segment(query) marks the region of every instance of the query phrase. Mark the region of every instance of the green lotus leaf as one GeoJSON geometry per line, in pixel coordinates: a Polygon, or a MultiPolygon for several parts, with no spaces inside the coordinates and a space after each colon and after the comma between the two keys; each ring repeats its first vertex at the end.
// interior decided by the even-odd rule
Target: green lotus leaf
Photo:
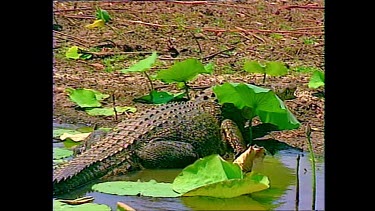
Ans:
{"type": "Polygon", "coordinates": [[[177,62],[167,70],[160,70],[157,74],[156,78],[162,80],[162,81],[167,83],[176,82],[187,82],[195,78],[198,74],[203,73],[211,73],[213,69],[209,67],[209,66],[205,68],[201,62],[199,60],[195,59],[186,59],[186,60],[179,62],[177,62]]]}
{"type": "Polygon", "coordinates": [[[93,91],[92,90],[79,88],[80,89],[72,89],[70,88],[65,91],[67,91],[71,101],[75,102],[77,105],[83,108],[90,107],[101,107],[101,104],[97,98],[97,94],[93,91]]]}
{"type": "Polygon", "coordinates": [[[105,10],[103,10],[99,8],[97,8],[96,13],[96,19],[99,19],[105,21],[103,22],[108,22],[111,18],[107,11],[105,10]]]}
{"type": "Polygon", "coordinates": [[[162,104],[167,103],[173,100],[177,100],[183,98],[183,95],[184,97],[185,93],[180,93],[174,94],[169,92],[157,91],[153,90],[150,94],[143,96],[142,97],[133,99],[133,101],[137,102],[155,104],[162,104]]]}
{"type": "Polygon", "coordinates": [[[232,179],[243,179],[243,174],[239,166],[230,162],[225,161],[218,155],[215,154],[199,159],[192,164],[184,168],[181,173],[177,176],[173,182],[173,190],[179,193],[183,194],[191,190],[210,184],[232,179]]]}
{"type": "Polygon", "coordinates": [[[315,89],[321,86],[324,86],[325,84],[325,76],[323,72],[321,71],[316,70],[311,77],[309,83],[308,82],[308,87],[311,88],[315,89]]]}
{"type": "Polygon", "coordinates": [[[66,58],[73,59],[79,59],[82,54],[79,54],[78,51],[79,48],[76,46],[72,46],[72,47],[68,49],[65,55],[66,55],[66,58]]]}
{"type": "Polygon", "coordinates": [[[61,202],[57,200],[53,200],[53,211],[93,211],[91,210],[99,211],[111,211],[111,208],[108,206],[103,204],[89,203],[82,204],[78,205],[71,205],[61,202]]]}
{"type": "Polygon", "coordinates": [[[70,150],[62,148],[54,147],[53,150],[53,159],[56,160],[68,157],[73,155],[73,152],[70,150]]]}
{"type": "Polygon", "coordinates": [[[243,179],[232,179],[219,182],[199,187],[188,192],[182,195],[184,196],[207,196],[219,198],[231,198],[264,190],[269,188],[269,181],[267,176],[262,175],[258,173],[253,173],[248,175],[243,179]]]}
{"type": "Polygon", "coordinates": [[[275,61],[269,61],[271,62],[267,62],[265,70],[266,74],[270,75],[271,76],[279,76],[287,74],[288,70],[284,63],[275,61]]]}
{"type": "Polygon", "coordinates": [[[78,134],[83,132],[81,132],[76,130],[68,129],[59,128],[57,129],[53,129],[53,138],[59,138],[62,134],[66,133],[71,134],[78,134]]]}
{"type": "Polygon", "coordinates": [[[287,108],[282,101],[272,90],[264,88],[259,87],[254,85],[241,83],[225,83],[222,85],[218,85],[213,87],[214,94],[216,94],[220,104],[229,103],[233,103],[237,108],[241,109],[248,119],[251,119],[256,116],[260,116],[259,117],[263,123],[270,123],[277,126],[281,130],[286,130],[299,128],[300,124],[296,118],[287,108]]]}
{"type": "Polygon", "coordinates": [[[152,55],[144,59],[139,61],[127,69],[119,70],[123,73],[136,72],[143,72],[151,68],[154,63],[155,63],[158,56],[156,52],[153,52],[152,55]]]}
{"type": "Polygon", "coordinates": [[[96,191],[110,194],[121,195],[137,195],[157,197],[177,197],[181,195],[177,193],[172,190],[172,183],[158,183],[154,180],[151,180],[147,182],[143,182],[137,181],[138,182],[124,181],[116,181],[99,183],[92,186],[92,189],[96,191]]]}
{"type": "Polygon", "coordinates": [[[251,73],[265,73],[265,66],[262,66],[259,62],[255,61],[245,61],[243,69],[248,72],[251,73]]]}
{"type": "MultiPolygon", "coordinates": [[[[115,114],[115,112],[113,108],[111,107],[107,107],[105,108],[92,108],[84,110],[90,115],[93,116],[114,116],[115,114]]],[[[132,112],[132,113],[136,112],[136,108],[132,107],[124,106],[126,107],[116,106],[116,110],[117,114],[120,114],[126,112],[132,112]]]]}

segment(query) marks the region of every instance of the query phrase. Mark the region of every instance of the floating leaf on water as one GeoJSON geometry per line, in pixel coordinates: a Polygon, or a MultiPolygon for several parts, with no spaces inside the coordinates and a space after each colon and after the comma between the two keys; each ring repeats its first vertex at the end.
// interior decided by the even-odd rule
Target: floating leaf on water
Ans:
{"type": "MultiPolygon", "coordinates": [[[[92,108],[84,110],[90,115],[93,116],[100,116],[98,115],[107,116],[113,116],[115,115],[115,111],[114,111],[113,107],[108,107],[104,108],[92,108]]],[[[136,112],[136,108],[132,107],[127,107],[115,106],[117,114],[121,114],[125,112],[132,112],[132,113],[136,112]]]]}
{"type": "Polygon", "coordinates": [[[269,188],[269,181],[267,176],[256,173],[247,175],[244,179],[232,179],[219,182],[199,187],[188,192],[182,195],[185,196],[207,196],[221,198],[231,198],[260,191],[264,190],[269,188]]]}
{"type": "Polygon", "coordinates": [[[122,195],[139,195],[143,196],[162,197],[177,197],[181,195],[177,193],[172,190],[172,183],[158,183],[154,180],[151,180],[147,182],[141,182],[119,181],[105,182],[93,185],[92,188],[95,191],[111,194],[122,195]]]}
{"type": "Polygon", "coordinates": [[[218,155],[211,155],[206,157],[199,159],[192,164],[183,169],[181,173],[174,179],[173,184],[173,190],[179,193],[183,194],[191,190],[210,184],[232,179],[243,179],[243,174],[240,167],[236,164],[231,163],[224,160],[218,155]]]}
{"type": "Polygon", "coordinates": [[[58,129],[53,129],[53,138],[59,138],[62,134],[66,133],[73,134],[78,134],[82,132],[80,132],[75,130],[69,129],[64,129],[60,128],[58,129]]]}
{"type": "Polygon", "coordinates": [[[156,52],[153,52],[152,55],[144,59],[139,61],[127,69],[119,70],[123,73],[136,72],[143,72],[151,68],[154,63],[155,63],[158,56],[156,52]]]}
{"type": "Polygon", "coordinates": [[[66,133],[62,134],[60,137],[61,140],[64,140],[68,138],[72,140],[77,142],[85,140],[91,133],[92,132],[89,132],[87,133],[72,134],[66,133]]]}
{"type": "Polygon", "coordinates": [[[81,144],[81,142],[77,142],[72,140],[69,138],[68,138],[64,140],[63,143],[64,147],[68,149],[74,148],[73,147],[81,144]]]}
{"type": "Polygon", "coordinates": [[[53,148],[53,159],[56,160],[72,156],[73,154],[74,153],[70,150],[62,148],[58,148],[57,147],[53,148]]]}
{"type": "Polygon", "coordinates": [[[93,211],[91,210],[100,211],[111,211],[111,209],[109,206],[102,204],[91,203],[87,203],[79,205],[72,205],[66,204],[57,200],[53,200],[53,211],[93,211]]]}

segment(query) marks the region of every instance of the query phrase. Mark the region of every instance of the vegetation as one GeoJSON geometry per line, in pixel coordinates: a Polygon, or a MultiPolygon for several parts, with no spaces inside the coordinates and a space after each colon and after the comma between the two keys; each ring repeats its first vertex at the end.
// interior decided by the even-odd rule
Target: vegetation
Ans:
{"type": "Polygon", "coordinates": [[[265,83],[266,77],[266,75],[275,76],[279,76],[287,74],[288,70],[288,68],[283,63],[275,61],[271,61],[264,63],[263,63],[256,61],[250,61],[246,60],[243,68],[244,70],[250,73],[261,73],[264,75],[263,79],[263,83],[265,83]]]}
{"type": "Polygon", "coordinates": [[[307,142],[308,142],[310,158],[312,170],[312,210],[315,210],[316,192],[316,170],[315,161],[315,157],[312,145],[311,138],[311,128],[309,124],[307,124],[306,131],[307,142]]]}
{"type": "Polygon", "coordinates": [[[217,96],[220,104],[229,103],[234,104],[237,108],[241,109],[242,115],[248,119],[250,124],[250,134],[249,134],[251,142],[252,138],[252,121],[254,117],[259,116],[263,123],[270,123],[277,126],[281,130],[297,129],[300,125],[300,124],[296,118],[288,109],[283,102],[272,90],[264,88],[259,87],[254,85],[241,83],[225,83],[222,85],[218,85],[212,88],[217,96]]]}
{"type": "MultiPolygon", "coordinates": [[[[298,27],[296,24],[299,18],[298,9],[293,13],[279,16],[290,19],[285,23],[281,23],[274,21],[275,15],[270,14],[263,21],[255,19],[250,23],[252,28],[268,30],[267,34],[257,33],[252,34],[247,31],[234,32],[206,31],[208,27],[214,26],[219,29],[232,29],[223,12],[218,13],[211,4],[212,9],[192,10],[199,17],[211,17],[211,22],[200,23],[183,13],[170,14],[162,12],[164,19],[149,22],[158,23],[151,26],[142,26],[141,21],[130,22],[129,26],[124,27],[124,23],[119,23],[121,30],[114,27],[120,16],[115,14],[111,15],[106,10],[96,7],[94,16],[95,20],[86,19],[86,11],[82,9],[84,16],[78,18],[63,16],[69,23],[69,28],[64,25],[64,29],[73,28],[77,25],[88,32],[87,38],[74,34],[73,41],[81,41],[73,44],[68,42],[59,49],[55,57],[69,64],[77,63],[101,68],[96,68],[95,74],[101,71],[108,75],[118,72],[125,74],[139,73],[146,78],[150,92],[146,95],[132,100],[136,102],[158,104],[190,99],[189,90],[199,74],[212,74],[215,66],[221,73],[238,74],[243,72],[235,71],[242,69],[249,73],[248,75],[263,74],[263,85],[267,76],[286,76],[289,67],[286,63],[291,64],[300,59],[302,64],[291,69],[300,75],[307,75],[311,76],[306,88],[317,89],[325,86],[324,71],[317,67],[318,59],[311,58],[303,59],[304,55],[311,55],[305,50],[313,47],[318,50],[321,37],[308,35],[312,30],[314,34],[316,29],[298,27]],[[119,37],[123,37],[127,30],[134,31],[136,35],[147,42],[147,33],[156,31],[171,32],[178,31],[184,39],[188,28],[193,24],[198,28],[190,30],[195,33],[200,33],[210,38],[195,39],[193,45],[199,45],[199,52],[197,46],[188,49],[194,54],[189,54],[189,59],[167,61],[163,60],[160,69],[157,65],[159,56],[156,51],[137,54],[139,52],[129,52],[134,54],[105,54],[108,48],[92,47],[92,43],[96,44],[100,39],[92,35],[96,33],[106,35],[111,30],[119,36],[112,39],[117,42],[119,37]],[[223,51],[229,46],[236,45],[237,49],[219,54],[220,62],[205,63],[212,59],[203,59],[205,54],[209,56],[216,49],[206,44],[213,40],[218,50],[223,51]],[[174,90],[169,85],[169,91],[161,91],[154,87],[156,79],[166,84],[176,84],[178,91],[174,90]],[[172,22],[177,22],[177,27],[158,27],[157,25],[176,24],[172,22]],[[226,62],[224,58],[235,58],[235,62],[226,62]],[[228,34],[231,34],[230,42],[224,43],[228,34]],[[254,43],[255,48],[249,47],[247,42],[254,43]],[[252,51],[251,56],[246,55],[248,48],[252,51]],[[242,61],[243,55],[251,60],[242,61]],[[267,27],[273,22],[278,26],[267,27]],[[269,29],[280,28],[272,33],[269,29]],[[290,29],[291,33],[282,33],[290,29]],[[236,69],[230,64],[237,64],[236,69]],[[280,52],[288,55],[281,56],[280,52]],[[83,21],[82,25],[76,24],[83,21]],[[302,44],[303,48],[297,45],[302,44]],[[142,57],[151,54],[149,57],[142,57]],[[129,66],[127,70],[123,68],[129,66]]],[[[250,84],[254,79],[248,80],[244,78],[245,83],[225,83],[214,87],[214,91],[218,97],[220,104],[232,103],[239,108],[250,124],[250,139],[252,139],[252,121],[258,116],[262,123],[270,123],[275,125],[281,130],[290,130],[297,129],[300,125],[297,119],[288,109],[285,103],[280,100],[270,89],[263,88],[250,84]]],[[[97,117],[114,116],[128,112],[136,112],[135,107],[119,106],[115,105],[113,94],[111,99],[114,104],[110,105],[112,91],[106,87],[99,87],[105,94],[93,89],[87,89],[79,87],[91,87],[91,84],[80,84],[74,88],[67,88],[68,99],[75,104],[74,110],[88,115],[97,117]]],[[[165,196],[167,192],[159,193],[148,193],[141,189],[141,185],[148,185],[156,190],[169,189],[172,198],[172,193],[179,196],[196,195],[202,195],[206,196],[210,194],[215,197],[233,197],[242,194],[241,187],[256,185],[243,178],[226,179],[186,190],[179,193],[174,192],[172,183],[168,184],[163,187],[156,185],[164,185],[155,181],[128,183],[137,187],[134,193],[118,193],[122,195],[141,195],[159,197],[165,196]],[[224,189],[229,186],[231,191],[224,189]]],[[[276,176],[272,177],[270,171],[275,168],[266,168],[262,176],[256,177],[257,185],[266,186],[270,180],[272,187],[261,191],[254,192],[251,197],[239,196],[237,204],[244,204],[250,201],[254,204],[275,196],[275,191],[287,189],[287,182],[281,189],[278,185],[278,181],[289,181],[289,178],[280,178],[281,172],[277,170],[276,176]],[[267,196],[263,198],[258,196],[267,196]]],[[[88,131],[58,129],[53,131],[54,138],[64,140],[64,150],[53,149],[54,163],[71,156],[71,150],[65,149],[79,144],[85,134],[91,132],[96,128],[92,128],[88,131]]],[[[54,200],[54,210],[107,210],[109,209],[92,203],[81,205],[69,205],[60,201],[54,200]]],[[[205,197],[182,197],[183,202],[189,205],[189,201],[201,200],[201,208],[195,203],[195,209],[204,209],[211,203],[218,203],[227,205],[225,199],[218,201],[211,197],[205,201],[205,197]]],[[[260,3],[254,6],[259,10],[253,12],[256,16],[259,11],[268,11],[275,8],[271,5],[260,3]]],[[[198,178],[202,182],[205,178],[193,174],[182,183],[189,187],[189,181],[198,178]]],[[[146,49],[162,51],[164,46],[147,43],[146,49]]],[[[241,10],[234,12],[229,10],[233,20],[249,14],[242,14],[241,10]]],[[[124,184],[116,183],[119,192],[133,190],[124,184]]],[[[54,14],[54,31],[62,31],[63,25],[58,24],[54,14]]],[[[178,43],[183,39],[177,39],[175,49],[181,50],[187,43],[178,43]]],[[[112,77],[114,89],[128,84],[117,83],[112,77]]],[[[309,133],[308,138],[308,151],[313,152],[309,133]]],[[[265,206],[260,206],[250,210],[263,210],[265,206]]],[[[134,44],[128,39],[121,39],[128,44],[134,44]]],[[[137,40],[133,43],[145,46],[141,41],[137,40]]],[[[273,77],[267,77],[271,84],[275,81],[273,77]]],[[[124,11],[125,19],[131,20],[133,15],[128,17],[124,11]]],[[[233,21],[233,26],[245,27],[233,21]]],[[[210,168],[214,164],[205,160],[210,168]]],[[[82,69],[73,67],[74,71],[78,72],[82,69]]],[[[127,100],[121,105],[129,105],[127,100]]],[[[231,81],[226,78],[218,81],[231,81]]],[[[59,84],[71,84],[63,81],[59,84]]],[[[124,99],[132,99],[125,95],[124,99]]],[[[79,75],[83,82],[84,76],[79,75]]],[[[122,53],[128,53],[120,48],[122,53]]],[[[220,169],[214,172],[222,173],[220,169]]],[[[313,168],[315,178],[315,165],[313,168]]],[[[231,204],[228,210],[233,208],[231,204]]],[[[217,162],[216,158],[210,157],[217,162]]],[[[137,83],[143,85],[147,83],[137,83]]],[[[190,172],[185,172],[185,176],[190,172]]],[[[175,35],[170,37],[179,37],[175,35]]]]}
{"type": "Polygon", "coordinates": [[[315,70],[312,75],[308,84],[308,87],[314,89],[316,89],[320,87],[320,86],[324,86],[325,84],[325,76],[323,72],[316,70],[315,70]]]}
{"type": "Polygon", "coordinates": [[[96,191],[112,194],[123,195],[137,195],[157,197],[168,197],[191,196],[208,196],[222,198],[231,198],[246,194],[260,191],[269,188],[269,181],[267,177],[259,173],[252,173],[245,175],[238,165],[224,160],[218,155],[211,155],[198,160],[194,163],[184,168],[172,183],[159,183],[154,180],[143,182],[139,181],[135,182],[124,181],[106,182],[93,185],[92,189],[96,191]],[[215,175],[211,174],[215,171],[215,175]]]}

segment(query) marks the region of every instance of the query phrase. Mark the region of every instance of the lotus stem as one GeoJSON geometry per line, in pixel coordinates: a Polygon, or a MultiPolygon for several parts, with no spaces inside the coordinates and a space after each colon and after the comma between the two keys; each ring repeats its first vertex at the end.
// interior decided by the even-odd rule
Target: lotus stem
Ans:
{"type": "Polygon", "coordinates": [[[315,159],[314,152],[312,147],[311,138],[311,128],[309,122],[306,127],[306,132],[308,144],[308,149],[309,147],[311,161],[312,169],[312,205],[312,210],[315,210],[316,192],[316,176],[315,163],[315,159]]]}
{"type": "Polygon", "coordinates": [[[251,145],[253,141],[252,126],[252,118],[249,123],[249,137],[250,143],[249,144],[251,145]]]}
{"type": "Polygon", "coordinates": [[[263,84],[265,84],[266,77],[266,73],[264,73],[263,78],[263,84]]]}
{"type": "Polygon", "coordinates": [[[187,82],[184,81],[184,87],[188,100],[190,100],[189,89],[189,84],[188,86],[187,82]]]}
{"type": "Polygon", "coordinates": [[[154,87],[151,79],[147,73],[146,72],[145,70],[144,73],[148,80],[150,84],[150,92],[154,90],[154,87]]]}

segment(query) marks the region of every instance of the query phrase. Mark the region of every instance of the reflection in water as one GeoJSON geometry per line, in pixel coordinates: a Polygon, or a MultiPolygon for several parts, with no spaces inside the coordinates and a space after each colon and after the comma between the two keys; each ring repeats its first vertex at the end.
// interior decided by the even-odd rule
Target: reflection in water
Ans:
{"type": "Polygon", "coordinates": [[[237,197],[233,198],[224,198],[202,197],[181,197],[182,201],[185,205],[193,210],[268,210],[272,207],[269,205],[260,203],[252,198],[251,196],[247,195],[237,197]]]}
{"type": "MultiPolygon", "coordinates": [[[[95,198],[94,203],[106,204],[112,208],[112,210],[116,210],[116,203],[121,202],[125,203],[137,210],[271,210],[295,210],[295,206],[296,160],[299,151],[291,150],[281,150],[273,156],[269,155],[264,158],[263,162],[254,164],[254,170],[268,176],[270,181],[270,188],[266,190],[254,193],[249,195],[226,199],[206,197],[159,198],[130,196],[120,196],[94,192],[89,192],[90,186],[76,191],[64,196],[64,198],[75,198],[89,195],[95,198]]],[[[311,210],[312,188],[311,166],[308,158],[308,154],[304,154],[300,160],[300,171],[299,173],[300,185],[299,189],[300,193],[299,210],[311,210]]],[[[125,176],[111,178],[111,180],[146,181],[153,179],[159,182],[173,182],[174,178],[180,173],[181,169],[170,169],[168,170],[145,170],[132,173],[125,176]]],[[[316,210],[324,210],[324,163],[318,160],[317,165],[317,187],[316,210]]]]}

